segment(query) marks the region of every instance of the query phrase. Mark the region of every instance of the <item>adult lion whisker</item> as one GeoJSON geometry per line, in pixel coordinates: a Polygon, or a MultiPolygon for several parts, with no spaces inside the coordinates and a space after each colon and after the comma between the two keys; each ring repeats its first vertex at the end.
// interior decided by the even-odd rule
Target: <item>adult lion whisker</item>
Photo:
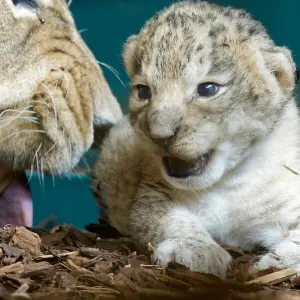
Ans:
{"type": "Polygon", "coordinates": [[[50,174],[51,174],[53,187],[55,187],[55,179],[52,168],[51,167],[47,159],[48,158],[45,158],[47,165],[48,165],[50,174]]]}
{"type": "MultiPolygon", "coordinates": [[[[34,165],[35,161],[38,159],[37,154],[37,153],[41,147],[42,146],[42,142],[37,150],[36,150],[31,163],[30,174],[28,181],[29,183],[31,180],[33,175],[34,165]]],[[[38,160],[37,162],[37,171],[38,169],[38,160]]]]}
{"type": "Polygon", "coordinates": [[[56,144],[55,142],[46,152],[44,155],[45,156],[46,156],[55,148],[56,144]]]}
{"type": "Polygon", "coordinates": [[[40,172],[42,184],[42,189],[44,194],[45,187],[44,174],[43,169],[44,171],[43,158],[44,157],[41,157],[40,162],[40,172]]]}
{"type": "Polygon", "coordinates": [[[124,88],[125,86],[125,85],[121,79],[119,75],[119,74],[116,69],[115,69],[111,66],[105,63],[98,61],[96,61],[98,64],[105,67],[113,73],[120,82],[124,88]]]}
{"type": "Polygon", "coordinates": [[[34,156],[31,163],[30,171],[30,175],[28,179],[28,182],[30,182],[32,178],[33,174],[33,167],[35,159],[35,156],[34,156]]]}
{"type": "Polygon", "coordinates": [[[87,60],[95,63],[105,67],[112,72],[122,85],[124,88],[125,86],[125,85],[121,79],[117,70],[108,64],[101,62],[97,60],[90,59],[86,57],[80,57],[82,58],[78,58],[74,59],[74,61],[87,60]]]}
{"type": "Polygon", "coordinates": [[[21,110],[12,109],[8,109],[4,111],[0,114],[0,117],[4,115],[3,114],[10,112],[17,112],[18,114],[14,116],[9,116],[4,119],[2,118],[0,121],[5,121],[5,119],[9,118],[10,118],[10,121],[9,121],[0,127],[0,129],[6,126],[12,122],[14,120],[21,116],[24,112],[27,113],[25,112],[32,113],[30,112],[35,113],[31,111],[28,111],[29,108],[32,108],[32,106],[28,106],[26,107],[21,110]]]}
{"type": "Polygon", "coordinates": [[[85,29],[78,30],[78,31],[80,34],[84,32],[87,32],[88,30],[88,28],[83,28],[85,29]]]}
{"type": "Polygon", "coordinates": [[[52,94],[52,93],[49,88],[46,84],[42,84],[44,87],[48,92],[51,100],[53,104],[54,116],[56,120],[57,118],[57,113],[56,109],[55,100],[52,94]]]}
{"type": "Polygon", "coordinates": [[[71,179],[70,173],[69,175],[67,172],[64,172],[63,174],[68,180],[72,180],[71,179]]]}
{"type": "Polygon", "coordinates": [[[42,187],[40,173],[39,166],[40,168],[39,163],[38,152],[39,152],[42,146],[42,144],[41,142],[34,155],[34,156],[36,159],[35,158],[36,162],[36,165],[39,182],[42,187]]]}
{"type": "MultiPolygon", "coordinates": [[[[10,117],[6,117],[2,119],[4,120],[0,120],[0,122],[2,122],[8,120],[9,120],[8,125],[11,122],[15,120],[23,120],[28,121],[34,123],[40,123],[37,120],[39,119],[35,117],[19,117],[17,118],[16,116],[12,116],[10,117]]],[[[5,125],[3,127],[7,125],[8,124],[3,124],[5,125]]]]}
{"type": "Polygon", "coordinates": [[[1,143],[10,138],[14,136],[23,132],[26,133],[46,133],[46,131],[44,130],[20,130],[17,132],[15,132],[7,136],[3,139],[0,141],[1,143]]]}
{"type": "MultiPolygon", "coordinates": [[[[20,117],[21,114],[24,113],[24,109],[23,111],[19,112],[19,114],[15,116],[7,117],[5,118],[8,119],[9,119],[9,121],[2,125],[0,128],[1,129],[7,126],[12,123],[12,122],[16,120],[23,119],[29,121],[33,123],[39,123],[35,120],[30,119],[30,117],[20,117]]],[[[0,120],[2,121],[6,120],[4,119],[5,120],[0,120]]]]}
{"type": "Polygon", "coordinates": [[[72,148],[70,139],[68,139],[69,152],[70,158],[70,162],[72,159],[72,148]]]}
{"type": "MultiPolygon", "coordinates": [[[[39,103],[45,105],[50,109],[52,108],[46,101],[38,100],[31,100],[28,102],[33,103],[39,103]]],[[[48,99],[50,98],[45,98],[48,99]]]]}
{"type": "Polygon", "coordinates": [[[68,79],[66,75],[63,71],[58,68],[53,69],[55,70],[62,74],[62,76],[65,80],[67,83],[67,90],[66,94],[64,98],[64,100],[66,100],[69,94],[69,92],[70,84],[68,79]]]}
{"type": "MultiPolygon", "coordinates": [[[[11,112],[15,112],[20,113],[20,110],[14,109],[8,109],[4,110],[4,111],[0,113],[0,118],[6,113],[11,112]]],[[[26,110],[27,113],[35,114],[35,112],[31,110],[29,110],[26,109],[33,108],[33,106],[27,106],[29,107],[24,107],[26,108],[22,109],[21,113],[22,112],[26,110]]]]}

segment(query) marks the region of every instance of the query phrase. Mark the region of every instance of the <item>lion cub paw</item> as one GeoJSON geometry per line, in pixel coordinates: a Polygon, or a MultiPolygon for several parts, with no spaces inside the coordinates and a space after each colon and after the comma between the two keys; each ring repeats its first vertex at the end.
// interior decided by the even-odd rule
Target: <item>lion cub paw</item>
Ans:
{"type": "Polygon", "coordinates": [[[298,277],[300,274],[300,246],[298,242],[288,241],[284,241],[275,247],[274,247],[273,251],[260,256],[259,260],[255,264],[253,268],[253,272],[257,272],[261,270],[264,270],[271,267],[279,269],[293,268],[297,273],[298,277]]]}
{"type": "Polygon", "coordinates": [[[170,262],[175,262],[183,265],[187,267],[192,271],[203,273],[212,274],[224,279],[229,265],[233,258],[221,247],[218,244],[199,242],[184,240],[166,240],[158,244],[154,254],[154,258],[156,262],[166,268],[170,262]]]}

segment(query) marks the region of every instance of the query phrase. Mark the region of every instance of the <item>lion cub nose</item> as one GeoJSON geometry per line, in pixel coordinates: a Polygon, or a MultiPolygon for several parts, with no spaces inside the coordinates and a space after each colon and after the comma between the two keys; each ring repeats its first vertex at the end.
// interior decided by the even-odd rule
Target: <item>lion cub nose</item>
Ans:
{"type": "Polygon", "coordinates": [[[148,120],[148,125],[149,133],[152,139],[156,141],[164,141],[169,139],[174,136],[178,131],[179,126],[180,128],[180,122],[181,118],[178,115],[165,112],[161,112],[154,115],[150,118],[148,120]]]}
{"type": "Polygon", "coordinates": [[[149,130],[150,135],[153,140],[166,140],[174,136],[175,132],[175,131],[168,128],[157,128],[155,127],[149,130]]]}

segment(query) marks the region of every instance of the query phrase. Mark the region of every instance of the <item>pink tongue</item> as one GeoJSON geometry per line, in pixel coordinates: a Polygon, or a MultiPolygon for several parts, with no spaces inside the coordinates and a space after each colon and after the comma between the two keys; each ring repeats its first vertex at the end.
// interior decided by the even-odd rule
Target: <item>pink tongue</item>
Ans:
{"type": "Polygon", "coordinates": [[[31,227],[33,220],[33,213],[32,200],[30,190],[27,184],[27,179],[24,173],[20,176],[16,176],[9,184],[6,188],[0,195],[0,226],[4,226],[8,224],[19,226],[26,226],[31,227]]]}

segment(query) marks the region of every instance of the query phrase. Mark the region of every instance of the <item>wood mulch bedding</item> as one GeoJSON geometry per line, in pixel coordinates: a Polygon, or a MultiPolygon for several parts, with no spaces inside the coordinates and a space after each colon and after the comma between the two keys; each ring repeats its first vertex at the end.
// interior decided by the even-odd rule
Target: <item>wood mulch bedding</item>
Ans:
{"type": "Polygon", "coordinates": [[[102,223],[101,229],[105,236],[94,233],[97,229],[97,225],[88,225],[89,232],[82,232],[66,225],[54,227],[50,232],[38,229],[28,229],[21,227],[6,226],[0,229],[0,299],[11,300],[31,299],[36,300],[54,300],[131,299],[135,300],[152,299],[233,299],[258,300],[262,299],[291,300],[300,299],[300,278],[295,277],[295,272],[291,269],[281,270],[269,269],[252,275],[250,269],[258,255],[251,253],[244,253],[238,248],[224,246],[233,256],[234,260],[226,282],[222,281],[214,276],[191,272],[177,264],[165,269],[151,263],[153,248],[149,244],[149,249],[143,253],[139,253],[130,239],[122,237],[102,223]]]}

